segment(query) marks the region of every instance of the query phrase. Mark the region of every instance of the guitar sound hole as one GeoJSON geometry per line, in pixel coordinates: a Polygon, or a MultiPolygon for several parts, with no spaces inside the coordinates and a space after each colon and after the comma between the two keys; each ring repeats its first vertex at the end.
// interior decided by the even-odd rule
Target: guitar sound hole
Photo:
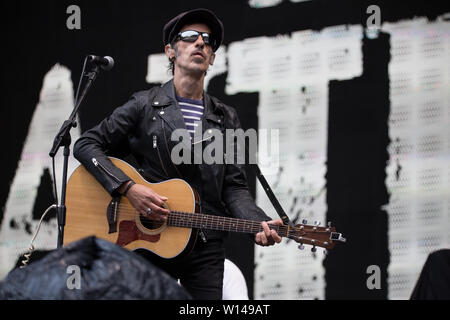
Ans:
{"type": "Polygon", "coordinates": [[[140,221],[142,225],[146,228],[151,230],[160,228],[164,223],[165,222],[151,220],[141,214],[140,217],[140,221]]]}

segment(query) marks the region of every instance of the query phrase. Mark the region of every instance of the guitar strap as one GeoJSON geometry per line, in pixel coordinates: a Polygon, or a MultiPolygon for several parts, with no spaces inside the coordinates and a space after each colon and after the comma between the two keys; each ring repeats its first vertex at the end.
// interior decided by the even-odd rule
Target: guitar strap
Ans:
{"type": "MultiPolygon", "coordinates": [[[[259,167],[255,162],[255,164],[251,164],[247,162],[252,169],[256,175],[256,176],[262,185],[265,192],[275,209],[277,213],[280,217],[283,222],[283,224],[287,225],[294,226],[280,204],[264,176],[263,175],[259,167]]],[[[220,104],[221,102],[217,99],[211,96],[212,99],[215,104],[220,104]]],[[[234,128],[229,123],[229,126],[224,126],[227,127],[234,128]]],[[[227,117],[225,117],[225,122],[229,121],[227,117]]],[[[226,163],[225,154],[224,156],[224,163],[226,163]]],[[[244,153],[247,155],[247,152],[244,153]]],[[[245,144],[244,147],[245,149],[245,144]]]]}
{"type": "Polygon", "coordinates": [[[283,209],[272,190],[257,164],[249,164],[256,175],[268,197],[275,209],[285,225],[293,225],[289,218],[283,209]]]}

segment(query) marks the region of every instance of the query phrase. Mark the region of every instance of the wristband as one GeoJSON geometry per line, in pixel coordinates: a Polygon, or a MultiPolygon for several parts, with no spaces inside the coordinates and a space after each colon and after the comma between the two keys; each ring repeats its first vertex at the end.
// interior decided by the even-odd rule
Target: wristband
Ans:
{"type": "Polygon", "coordinates": [[[131,181],[126,188],[123,194],[122,195],[122,196],[126,196],[126,194],[132,186],[136,184],[134,181],[131,181]]]}

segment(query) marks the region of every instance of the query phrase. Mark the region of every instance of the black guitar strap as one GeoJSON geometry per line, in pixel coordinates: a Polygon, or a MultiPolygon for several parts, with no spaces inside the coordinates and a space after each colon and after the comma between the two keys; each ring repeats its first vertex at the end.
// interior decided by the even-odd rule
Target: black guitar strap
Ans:
{"type": "MultiPolygon", "coordinates": [[[[261,170],[257,164],[252,164],[249,162],[247,162],[252,169],[256,175],[256,176],[262,185],[264,190],[275,209],[285,225],[294,226],[280,204],[265,178],[262,174],[261,170]]],[[[212,97],[214,102],[214,103],[221,102],[212,97]]],[[[245,151],[246,159],[248,154],[245,151]]],[[[225,121],[227,121],[228,117],[225,117],[225,121]]],[[[229,124],[229,127],[234,127],[229,124]]],[[[244,143],[244,148],[246,148],[244,143]]],[[[226,163],[226,158],[224,162],[226,163]]]]}
{"type": "Polygon", "coordinates": [[[281,205],[275,196],[267,181],[263,175],[258,165],[256,164],[250,164],[251,167],[262,186],[273,206],[285,225],[293,225],[289,218],[284,211],[281,205]]]}

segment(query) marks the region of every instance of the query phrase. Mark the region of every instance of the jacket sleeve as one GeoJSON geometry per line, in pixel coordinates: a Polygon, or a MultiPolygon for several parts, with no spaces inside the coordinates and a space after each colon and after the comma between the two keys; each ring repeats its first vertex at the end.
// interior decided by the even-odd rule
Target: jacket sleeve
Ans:
{"type": "Polygon", "coordinates": [[[119,196],[117,189],[125,182],[131,180],[125,173],[114,165],[107,155],[120,149],[122,153],[128,149],[128,136],[133,130],[140,120],[143,108],[146,102],[146,96],[138,93],[133,95],[128,102],[114,110],[112,114],[97,125],[83,134],[74,145],[74,156],[99,182],[111,196],[119,196]]]}
{"type": "MultiPolygon", "coordinates": [[[[273,219],[265,214],[263,210],[257,206],[249,191],[246,174],[244,169],[244,165],[237,163],[238,153],[242,151],[242,146],[233,139],[233,148],[234,152],[233,159],[228,159],[225,168],[225,172],[222,193],[225,204],[231,215],[237,218],[246,219],[257,221],[269,221],[273,219]]],[[[235,130],[241,128],[240,122],[234,109],[229,108],[230,112],[227,127],[235,130]]]]}

